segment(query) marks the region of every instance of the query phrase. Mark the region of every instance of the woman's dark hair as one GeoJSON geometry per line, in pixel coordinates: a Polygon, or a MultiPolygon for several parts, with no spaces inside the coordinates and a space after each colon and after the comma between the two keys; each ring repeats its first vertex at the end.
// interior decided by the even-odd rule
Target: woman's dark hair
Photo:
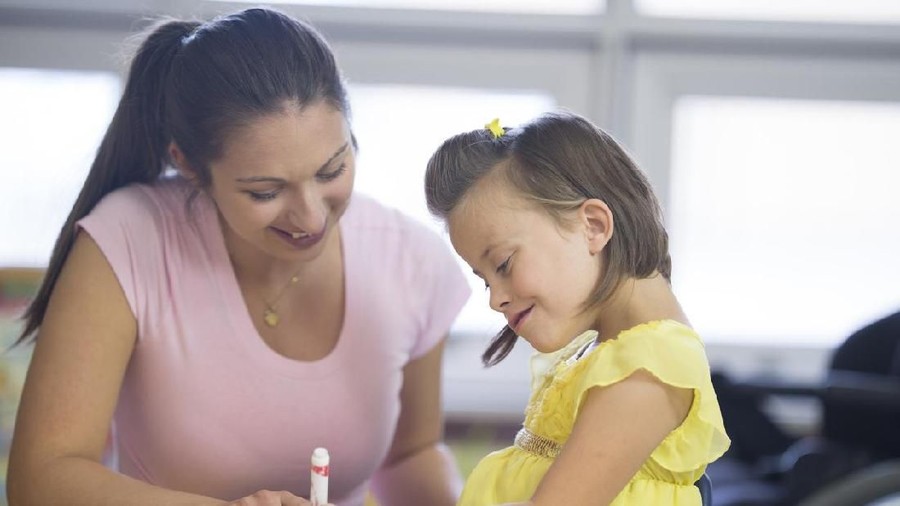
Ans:
{"type": "MultiPolygon", "coordinates": [[[[585,304],[585,309],[602,305],[624,281],[630,278],[647,278],[658,272],[668,280],[671,274],[667,232],[664,227],[660,205],[647,178],[621,146],[609,135],[582,117],[567,112],[545,114],[518,128],[507,129],[498,139],[486,128],[457,135],[444,142],[428,162],[425,179],[425,190],[428,207],[432,214],[445,221],[473,186],[494,171],[523,195],[549,212],[561,226],[565,226],[568,212],[577,209],[585,200],[593,198],[603,200],[612,211],[616,225],[615,232],[604,252],[605,270],[585,304]]],[[[482,358],[486,366],[494,365],[507,356],[517,340],[516,333],[506,325],[493,339],[482,358]]]]}
{"type": "Polygon", "coordinates": [[[350,111],[343,81],[329,45],[313,27],[274,10],[253,8],[205,22],[171,20],[161,21],[148,30],[132,61],[124,91],[112,120],[102,140],[83,187],[56,241],[47,271],[37,294],[24,314],[25,326],[16,344],[28,339],[42,324],[51,294],[75,239],[78,221],[89,213],[104,196],[131,183],[147,183],[159,179],[171,162],[168,158],[168,147],[173,141],[183,153],[200,188],[210,185],[209,163],[219,158],[230,135],[260,117],[279,112],[289,105],[300,107],[323,101],[348,116],[350,111]]]}

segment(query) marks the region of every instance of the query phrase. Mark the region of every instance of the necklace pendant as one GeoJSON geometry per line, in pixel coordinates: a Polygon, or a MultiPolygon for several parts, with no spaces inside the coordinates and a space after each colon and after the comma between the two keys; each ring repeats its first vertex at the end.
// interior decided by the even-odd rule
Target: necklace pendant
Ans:
{"type": "Polygon", "coordinates": [[[264,321],[268,326],[273,328],[277,326],[279,322],[279,316],[271,309],[267,308],[264,312],[264,321]]]}

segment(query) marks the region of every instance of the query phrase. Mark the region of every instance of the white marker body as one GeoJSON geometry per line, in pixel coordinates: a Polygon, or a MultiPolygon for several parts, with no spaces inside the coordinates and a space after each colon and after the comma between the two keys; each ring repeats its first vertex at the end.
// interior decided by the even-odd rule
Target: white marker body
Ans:
{"type": "Polygon", "coordinates": [[[310,500],[313,506],[325,506],[328,502],[328,482],[330,458],[328,452],[325,448],[316,448],[313,453],[311,459],[311,481],[310,500]]]}

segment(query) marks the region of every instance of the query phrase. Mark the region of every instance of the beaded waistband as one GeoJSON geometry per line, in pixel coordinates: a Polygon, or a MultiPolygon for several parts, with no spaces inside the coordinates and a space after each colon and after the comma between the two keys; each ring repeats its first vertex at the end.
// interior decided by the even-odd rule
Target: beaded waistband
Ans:
{"type": "Polygon", "coordinates": [[[533,454],[551,459],[555,459],[560,453],[562,449],[562,445],[554,441],[539,435],[533,433],[528,429],[523,427],[515,436],[514,445],[518,448],[533,454]]]}

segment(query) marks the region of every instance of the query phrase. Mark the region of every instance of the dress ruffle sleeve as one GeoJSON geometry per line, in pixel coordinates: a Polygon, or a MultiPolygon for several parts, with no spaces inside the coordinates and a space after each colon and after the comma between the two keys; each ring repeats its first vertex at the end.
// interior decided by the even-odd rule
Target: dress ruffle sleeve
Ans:
{"type": "Polygon", "coordinates": [[[674,321],[667,320],[639,325],[622,333],[614,339],[603,342],[582,359],[584,370],[571,378],[575,381],[575,408],[577,413],[589,388],[606,386],[619,382],[640,369],[648,371],[662,382],[675,387],[694,390],[694,400],[687,416],[680,426],[670,433],[651,455],[651,459],[665,468],[675,472],[687,472],[702,468],[722,455],[731,443],[726,433],[715,393],[711,384],[709,366],[704,347],[698,335],[691,328],[674,321]]]}

